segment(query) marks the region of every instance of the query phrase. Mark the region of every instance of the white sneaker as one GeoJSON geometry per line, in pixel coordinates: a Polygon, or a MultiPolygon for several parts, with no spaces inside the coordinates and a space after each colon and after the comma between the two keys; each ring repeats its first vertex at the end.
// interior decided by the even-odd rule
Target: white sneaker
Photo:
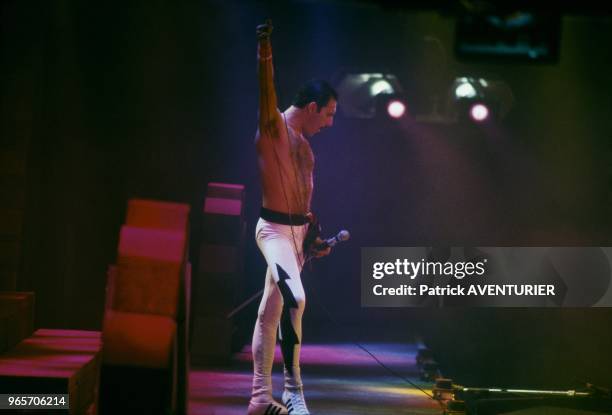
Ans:
{"type": "Polygon", "coordinates": [[[282,395],[282,402],[286,405],[289,415],[311,415],[306,405],[302,389],[301,388],[294,392],[285,389],[282,395]]]}
{"type": "Polygon", "coordinates": [[[262,402],[264,403],[251,402],[249,403],[247,415],[288,415],[287,409],[283,405],[273,400],[270,402],[262,402]]]}

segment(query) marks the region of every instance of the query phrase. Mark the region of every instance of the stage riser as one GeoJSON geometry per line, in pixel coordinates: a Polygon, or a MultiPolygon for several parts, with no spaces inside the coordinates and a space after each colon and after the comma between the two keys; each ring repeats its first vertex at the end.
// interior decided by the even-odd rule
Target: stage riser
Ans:
{"type": "Polygon", "coordinates": [[[0,292],[0,354],[11,349],[24,339],[30,336],[34,331],[34,311],[35,297],[33,292],[0,292]]]}
{"type": "Polygon", "coordinates": [[[105,316],[103,329],[104,351],[100,393],[103,403],[100,408],[100,414],[135,413],[169,413],[186,414],[188,386],[188,343],[190,279],[189,250],[189,206],[175,203],[133,199],[128,202],[126,225],[121,228],[118,251],[117,264],[109,267],[105,316]]]}
{"type": "Polygon", "coordinates": [[[126,225],[134,227],[157,229],[175,230],[188,234],[188,227],[189,207],[183,204],[137,199],[131,199],[128,203],[128,208],[126,216],[126,225]]]}
{"type": "Polygon", "coordinates": [[[244,294],[244,244],[246,228],[244,217],[244,201],[245,197],[244,186],[220,183],[209,183],[203,210],[201,243],[199,249],[199,266],[193,289],[194,294],[193,309],[194,314],[192,344],[191,342],[192,360],[195,364],[207,364],[228,361],[232,351],[232,338],[236,329],[233,321],[226,318],[227,314],[239,303],[244,294]]]}
{"type": "Polygon", "coordinates": [[[64,412],[73,415],[84,415],[90,413],[92,409],[97,407],[97,390],[101,360],[100,345],[100,333],[87,331],[38,329],[31,337],[26,339],[9,352],[0,356],[0,389],[3,393],[70,394],[70,410],[64,412]]]}

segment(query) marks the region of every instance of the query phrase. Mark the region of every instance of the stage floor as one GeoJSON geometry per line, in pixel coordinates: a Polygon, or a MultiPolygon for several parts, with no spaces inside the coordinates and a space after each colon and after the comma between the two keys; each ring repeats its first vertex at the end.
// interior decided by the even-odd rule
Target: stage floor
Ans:
{"type": "MultiPolygon", "coordinates": [[[[313,415],[396,414],[442,414],[440,406],[417,389],[387,371],[362,349],[352,344],[307,344],[302,349],[302,374],[308,406],[313,415]]],[[[252,374],[251,352],[250,347],[246,347],[235,356],[231,364],[224,368],[192,369],[190,376],[190,392],[189,415],[244,415],[248,404],[252,374]]],[[[367,343],[365,347],[387,366],[431,393],[431,384],[419,381],[415,360],[417,349],[415,344],[367,343]]],[[[273,376],[275,398],[280,400],[282,389],[282,365],[279,351],[277,347],[273,376]]]]}

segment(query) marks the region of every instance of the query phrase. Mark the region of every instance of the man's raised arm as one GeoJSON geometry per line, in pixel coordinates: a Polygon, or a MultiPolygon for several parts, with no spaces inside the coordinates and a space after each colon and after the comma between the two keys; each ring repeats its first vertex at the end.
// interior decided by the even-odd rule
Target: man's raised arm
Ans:
{"type": "Polygon", "coordinates": [[[275,138],[279,137],[278,125],[280,121],[280,115],[277,106],[277,98],[274,83],[272,57],[272,51],[270,37],[272,30],[271,20],[267,20],[265,24],[257,26],[258,48],[258,69],[259,91],[259,135],[275,138]]]}

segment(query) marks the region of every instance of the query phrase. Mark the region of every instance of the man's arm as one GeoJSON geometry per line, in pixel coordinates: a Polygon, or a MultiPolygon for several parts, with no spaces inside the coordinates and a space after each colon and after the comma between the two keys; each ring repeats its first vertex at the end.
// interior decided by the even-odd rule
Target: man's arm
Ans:
{"type": "Polygon", "coordinates": [[[261,136],[276,138],[280,137],[278,127],[280,119],[280,115],[277,106],[277,98],[274,83],[272,57],[272,51],[270,37],[272,30],[271,20],[267,20],[266,23],[257,27],[258,47],[258,70],[259,92],[259,131],[261,136]]]}

